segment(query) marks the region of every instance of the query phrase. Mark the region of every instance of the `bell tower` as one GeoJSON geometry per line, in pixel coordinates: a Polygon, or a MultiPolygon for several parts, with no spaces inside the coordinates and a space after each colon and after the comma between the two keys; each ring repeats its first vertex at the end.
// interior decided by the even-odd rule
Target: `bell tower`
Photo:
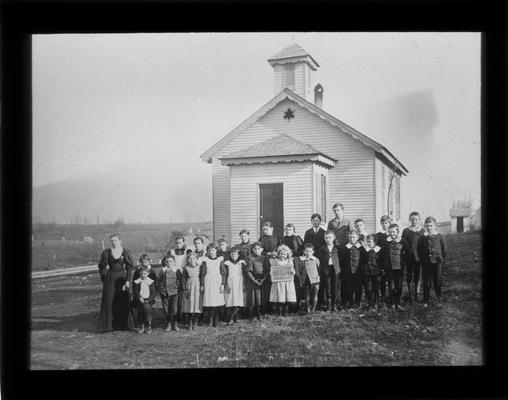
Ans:
{"type": "Polygon", "coordinates": [[[297,94],[309,101],[313,102],[314,90],[312,86],[312,73],[318,69],[319,65],[309,53],[296,43],[292,43],[267,60],[274,69],[274,96],[285,88],[292,90],[297,94]]]}

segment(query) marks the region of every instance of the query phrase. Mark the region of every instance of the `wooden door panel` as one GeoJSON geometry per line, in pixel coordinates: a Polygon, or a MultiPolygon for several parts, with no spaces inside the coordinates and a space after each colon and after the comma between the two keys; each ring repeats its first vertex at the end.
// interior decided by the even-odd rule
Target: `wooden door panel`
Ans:
{"type": "Polygon", "coordinates": [[[274,234],[281,237],[283,233],[283,183],[278,183],[276,184],[260,184],[260,236],[261,234],[261,228],[265,221],[270,221],[274,227],[274,234]]]}

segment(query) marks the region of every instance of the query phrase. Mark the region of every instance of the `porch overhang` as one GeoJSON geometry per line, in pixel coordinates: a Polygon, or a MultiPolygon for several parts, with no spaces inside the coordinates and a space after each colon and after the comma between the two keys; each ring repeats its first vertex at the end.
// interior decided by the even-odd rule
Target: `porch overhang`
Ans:
{"type": "Polygon", "coordinates": [[[219,158],[224,166],[242,165],[265,164],[299,163],[310,162],[321,165],[329,169],[335,167],[337,160],[323,154],[317,153],[315,154],[294,154],[278,155],[262,156],[240,157],[225,157],[219,158]]]}

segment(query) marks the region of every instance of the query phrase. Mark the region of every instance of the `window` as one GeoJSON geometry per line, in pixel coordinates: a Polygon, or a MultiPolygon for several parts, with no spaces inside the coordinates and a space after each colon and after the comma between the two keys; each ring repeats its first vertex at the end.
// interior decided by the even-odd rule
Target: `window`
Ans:
{"type": "Polygon", "coordinates": [[[285,86],[288,87],[294,87],[295,83],[295,65],[291,63],[285,65],[285,86]]]}
{"type": "Polygon", "coordinates": [[[321,177],[321,212],[323,220],[323,221],[327,221],[326,215],[327,209],[326,198],[327,200],[326,183],[326,176],[322,174],[321,177]]]}
{"type": "Polygon", "coordinates": [[[398,220],[400,220],[401,216],[400,201],[400,186],[401,182],[399,174],[398,176],[397,174],[395,179],[396,187],[396,215],[398,220]]]}

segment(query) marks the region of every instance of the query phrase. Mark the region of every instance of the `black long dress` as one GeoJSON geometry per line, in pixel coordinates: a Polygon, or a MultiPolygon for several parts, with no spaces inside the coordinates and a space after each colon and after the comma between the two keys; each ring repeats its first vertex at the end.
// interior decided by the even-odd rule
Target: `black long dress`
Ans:
{"type": "Polygon", "coordinates": [[[133,318],[130,310],[130,293],[132,290],[132,278],[134,270],[134,263],[129,251],[124,248],[121,255],[118,259],[114,258],[111,249],[107,249],[102,252],[99,263],[99,271],[103,284],[101,305],[97,331],[102,332],[117,330],[131,330],[134,326],[133,318]],[[131,289],[123,291],[122,288],[126,281],[130,281],[131,289]]]}

